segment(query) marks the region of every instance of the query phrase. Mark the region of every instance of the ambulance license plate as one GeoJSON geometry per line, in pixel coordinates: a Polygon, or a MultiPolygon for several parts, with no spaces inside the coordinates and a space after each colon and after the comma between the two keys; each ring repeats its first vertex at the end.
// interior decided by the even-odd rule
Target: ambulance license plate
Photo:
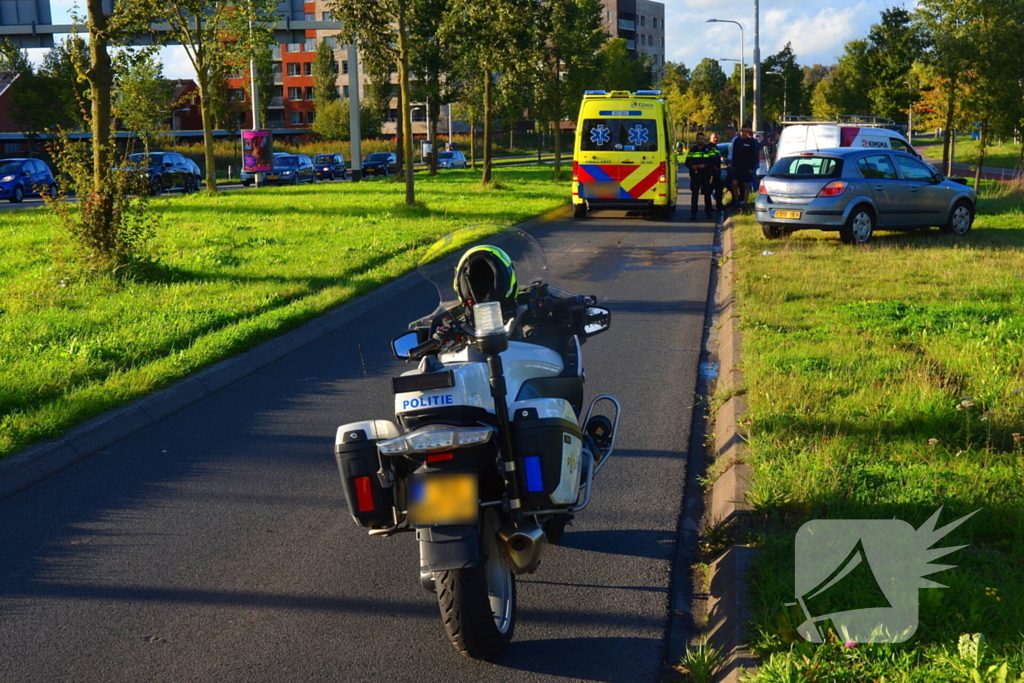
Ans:
{"type": "Polygon", "coordinates": [[[620,185],[614,182],[593,182],[584,184],[585,192],[585,196],[588,198],[614,199],[618,198],[620,185]]]}
{"type": "Polygon", "coordinates": [[[774,210],[771,212],[772,218],[783,219],[790,219],[799,220],[802,214],[802,211],[796,210],[774,210]]]}
{"type": "Polygon", "coordinates": [[[408,509],[410,524],[417,526],[460,524],[476,523],[478,517],[478,504],[477,477],[472,474],[431,474],[414,478],[410,482],[408,498],[409,502],[408,509]]]}

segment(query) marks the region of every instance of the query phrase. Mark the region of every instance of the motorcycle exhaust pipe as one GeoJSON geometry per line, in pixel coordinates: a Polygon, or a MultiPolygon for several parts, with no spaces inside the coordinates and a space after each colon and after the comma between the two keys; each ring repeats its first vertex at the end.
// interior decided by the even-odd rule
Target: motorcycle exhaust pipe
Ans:
{"type": "Polygon", "coordinates": [[[518,522],[510,521],[503,525],[497,532],[498,546],[514,574],[533,573],[539,566],[543,549],[546,544],[546,536],[542,528],[533,522],[523,520],[518,522]]]}

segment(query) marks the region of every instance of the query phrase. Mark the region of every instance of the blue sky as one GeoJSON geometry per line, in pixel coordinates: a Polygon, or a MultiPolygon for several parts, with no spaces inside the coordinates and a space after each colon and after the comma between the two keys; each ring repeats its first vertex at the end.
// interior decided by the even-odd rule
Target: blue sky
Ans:
{"type": "MultiPolygon", "coordinates": [[[[830,0],[760,0],[760,43],[762,58],[779,51],[787,42],[791,42],[800,64],[832,64],[841,53],[846,41],[866,35],[870,26],[879,20],[880,12],[887,7],[902,6],[912,9],[917,0],[848,0],[841,2],[830,0]]],[[[739,29],[733,24],[705,24],[705,20],[711,18],[736,20],[744,25],[746,61],[751,62],[754,42],[753,0],[666,0],[666,60],[682,61],[691,69],[705,57],[738,59],[740,55],[739,29]]],[[[161,55],[166,75],[172,78],[194,77],[191,66],[181,48],[164,48],[161,55]]],[[[65,23],[74,0],[50,0],[54,23],[65,23]]],[[[42,61],[42,50],[31,50],[34,61],[42,61]]]]}

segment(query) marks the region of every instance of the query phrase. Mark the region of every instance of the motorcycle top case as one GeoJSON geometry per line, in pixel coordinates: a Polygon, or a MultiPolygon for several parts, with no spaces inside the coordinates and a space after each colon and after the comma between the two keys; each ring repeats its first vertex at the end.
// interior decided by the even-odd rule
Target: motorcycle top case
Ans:
{"type": "Polygon", "coordinates": [[[394,503],[394,488],[384,489],[377,475],[380,465],[377,447],[377,441],[397,437],[398,431],[394,424],[385,420],[374,420],[347,424],[338,428],[336,437],[335,454],[350,513],[357,524],[365,528],[386,528],[395,524],[394,503]]]}
{"type": "Polygon", "coordinates": [[[517,470],[520,474],[520,497],[525,510],[534,510],[574,505],[578,497],[582,465],[582,445],[581,432],[570,402],[559,398],[543,398],[513,402],[509,408],[512,441],[517,470]]]}

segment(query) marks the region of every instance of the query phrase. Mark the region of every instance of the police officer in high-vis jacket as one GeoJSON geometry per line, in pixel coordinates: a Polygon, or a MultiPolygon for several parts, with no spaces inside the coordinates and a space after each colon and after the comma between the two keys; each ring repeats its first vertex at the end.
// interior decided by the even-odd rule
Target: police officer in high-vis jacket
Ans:
{"type": "Polygon", "coordinates": [[[713,213],[712,194],[721,166],[720,154],[717,146],[706,144],[704,133],[698,133],[696,137],[696,144],[691,147],[686,157],[685,164],[689,171],[691,194],[691,220],[697,220],[698,196],[703,194],[706,216],[710,219],[713,213]]]}

